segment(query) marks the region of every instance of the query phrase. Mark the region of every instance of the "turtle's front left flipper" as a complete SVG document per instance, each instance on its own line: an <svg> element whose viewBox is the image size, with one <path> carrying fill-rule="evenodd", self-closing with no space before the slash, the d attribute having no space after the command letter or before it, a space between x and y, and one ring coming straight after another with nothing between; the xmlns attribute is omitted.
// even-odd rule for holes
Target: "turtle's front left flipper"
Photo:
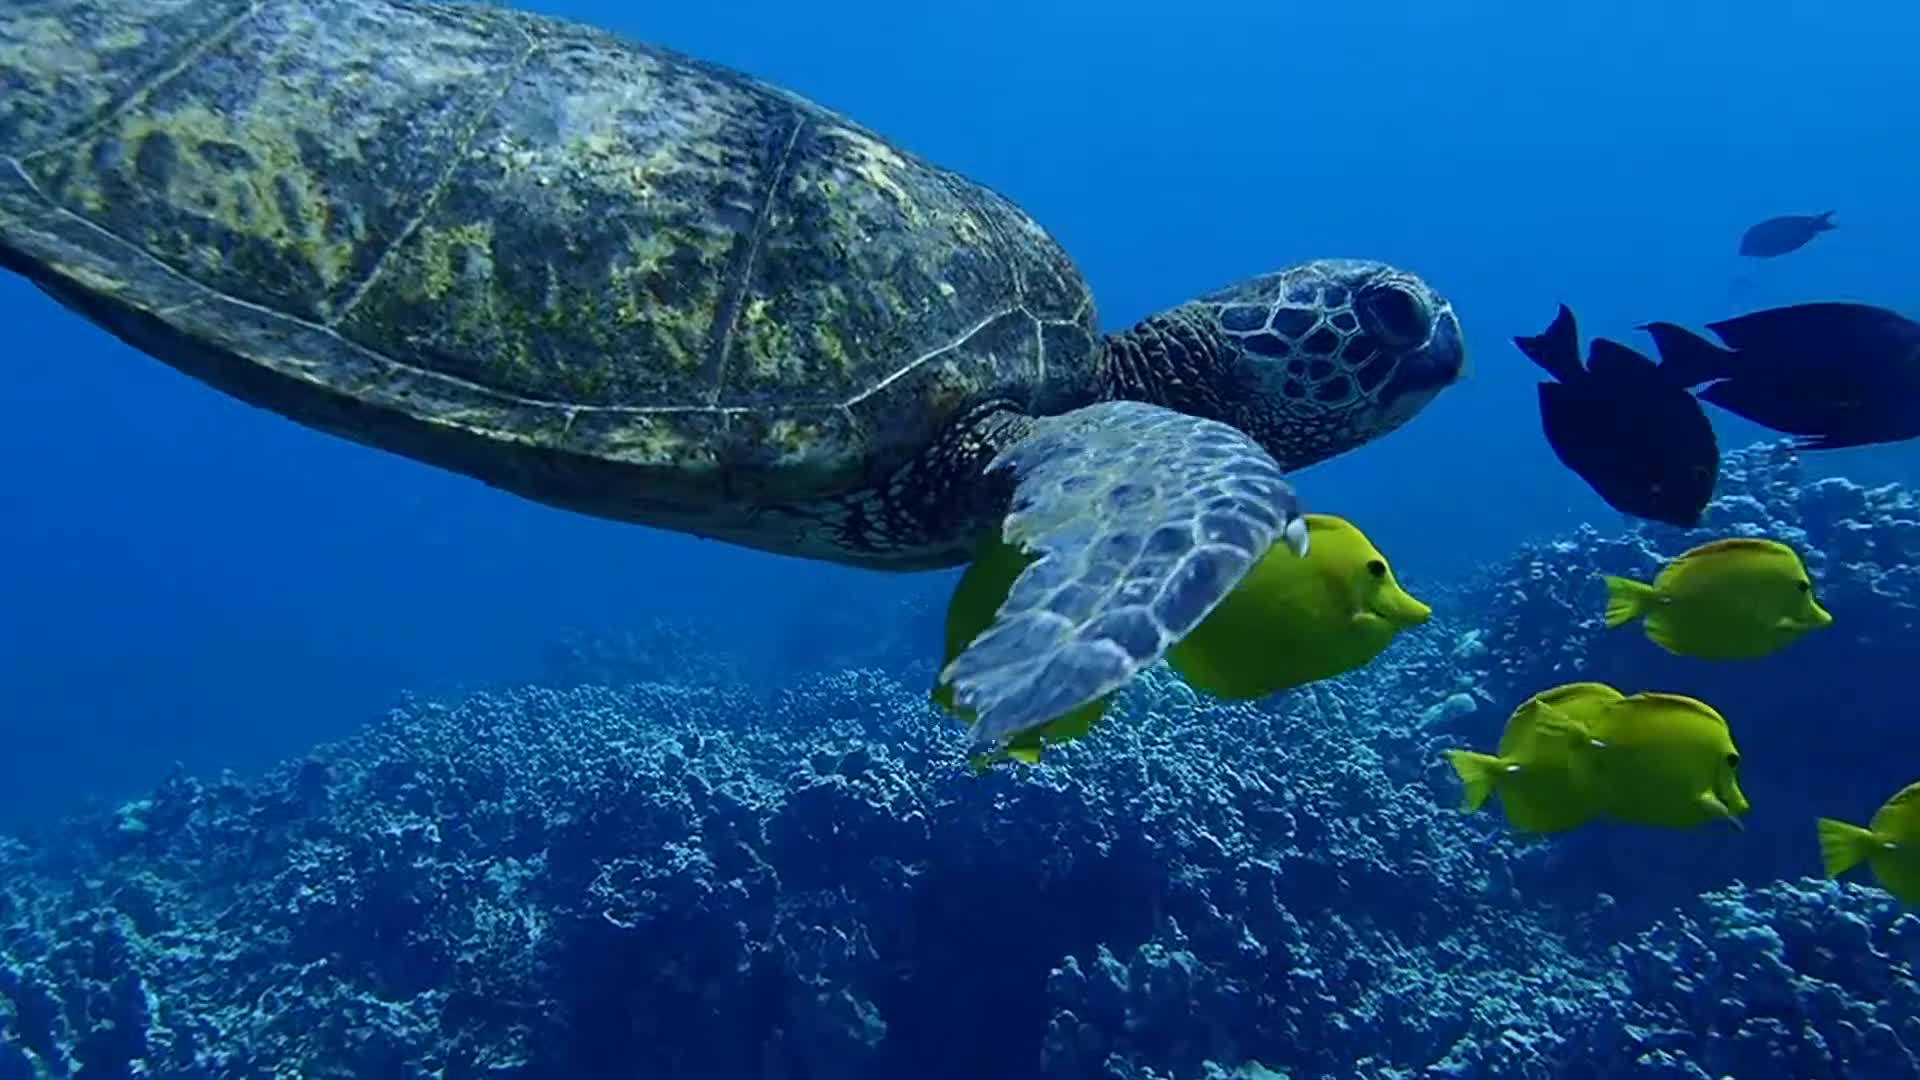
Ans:
<svg viewBox="0 0 1920 1080"><path fill-rule="evenodd" d="M1307 531L1293 491L1273 458L1247 435L1227 425L1139 402L1104 402L1035 422L1029 435L997 455L988 470L1012 469L1016 488L1002 537L1034 558L1016 580L990 626L944 669L940 682L952 684L954 703L975 713L974 742L991 748L1119 688L1199 624L1278 539L1305 555Z"/></svg>

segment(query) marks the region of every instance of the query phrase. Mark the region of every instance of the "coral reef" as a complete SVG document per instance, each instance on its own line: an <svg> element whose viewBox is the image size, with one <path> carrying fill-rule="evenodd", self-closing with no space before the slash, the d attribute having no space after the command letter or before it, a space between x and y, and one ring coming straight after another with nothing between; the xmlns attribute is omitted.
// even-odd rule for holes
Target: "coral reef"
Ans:
<svg viewBox="0 0 1920 1080"><path fill-rule="evenodd" d="M1766 532L1802 546L1836 626L1767 662L1723 669L1674 661L1632 630L1601 630L1599 572L1645 575L1699 537L1651 528L1532 545L1485 577L1446 590L1431 624L1403 636L1370 668L1253 704L1206 701L1158 667L1120 697L1102 727L1033 768L970 772L957 725L927 707L927 671L850 670L792 679L780 693L666 680L699 660L700 643L668 635L673 663L653 671L650 647L574 641L555 650L552 684L404 702L364 732L254 779L169 777L144 798L0 842L0 1077L735 1077L751 1080L1475 1077L1920 1077L1920 921L1871 886L1819 881L1813 815L1866 816L1913 768L1881 751L1902 724L1887 667L1920 614L1920 505L1905 491L1799 481L1793 456L1765 446L1728 457L1712 530ZM1750 829L1673 834L1597 827L1549 840L1514 840L1492 814L1461 816L1441 748L1494 741L1512 704L1542 686L1578 677L1701 694L1728 715L1749 766Z"/></svg>
<svg viewBox="0 0 1920 1080"><path fill-rule="evenodd" d="M1804 483L1799 460L1778 443L1729 454L1703 528L1687 532L1656 524L1607 536L1588 528L1571 538L1528 545L1494 575L1454 593L1450 613L1480 629L1477 655L1465 662L1473 682L1499 704L1444 726L1474 745L1494 745L1511 706L1538 688L1582 677L1607 682L1624 691L1663 690L1698 696L1726 715L1742 754L1743 784L1755 803L1739 844L1709 836L1594 827L1563 839L1541 866L1565 885L1570 874L1637 907L1643 920L1709 888L1821 871L1811 823L1817 815L1868 817L1888 795L1920 776L1920 761L1884 751L1911 743L1910 720L1896 701L1892 674L1902 669L1920 637L1920 499L1899 486L1864 489L1837 478ZM1837 623L1762 661L1714 663L1670 656L1645 639L1637 625L1605 630L1603 573L1651 580L1665 560L1702 541L1725 535L1766 535L1801 551L1821 600Z"/></svg>

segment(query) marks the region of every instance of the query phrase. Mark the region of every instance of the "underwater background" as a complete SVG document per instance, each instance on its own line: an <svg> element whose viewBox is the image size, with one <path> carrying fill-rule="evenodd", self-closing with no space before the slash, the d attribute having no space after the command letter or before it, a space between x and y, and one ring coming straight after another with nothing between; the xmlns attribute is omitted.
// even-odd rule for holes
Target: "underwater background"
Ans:
<svg viewBox="0 0 1920 1080"><path fill-rule="evenodd" d="M1710 409L1728 460L1700 531L1627 523L1554 459L1539 431L1535 369L1511 345L1569 303L1584 332L1645 347L1641 321L1699 323L1774 304L1848 298L1920 315L1920 115L1912 107L1920 7L1885 3L1091 3L629 5L520 3L751 71L1015 199L1079 260L1110 330L1201 291L1317 255L1379 258L1420 273L1456 305L1473 371L1400 432L1294 476L1305 505L1358 523L1436 616L1362 671L1248 705L1197 699L1161 667L1128 691L1096 732L1036 769L970 774L957 727L926 707L952 572L901 577L825 566L562 513L251 410L121 345L14 277L0 278L6 381L0 404L0 832L0 969L0 1076L1200 1077L1461 1076L1920 1077L1920 921L1870 884L1822 883L1813 816L1860 821L1920 770L1908 671L1920 633L1920 444L1793 455L1770 433ZM1593 828L1544 842L1515 842L1494 815L1462 816L1441 749L1491 743L1521 698L1575 677L1699 695L1731 720L1754 807L1744 832ZM1671 659L1634 633L1601 631L1599 572L1646 576L1690 544L1737 530L1786 538L1804 553L1836 627L1786 653L1730 668ZM1767 215L1830 210L1841 227L1780 260L1736 259L1740 231Z"/></svg>

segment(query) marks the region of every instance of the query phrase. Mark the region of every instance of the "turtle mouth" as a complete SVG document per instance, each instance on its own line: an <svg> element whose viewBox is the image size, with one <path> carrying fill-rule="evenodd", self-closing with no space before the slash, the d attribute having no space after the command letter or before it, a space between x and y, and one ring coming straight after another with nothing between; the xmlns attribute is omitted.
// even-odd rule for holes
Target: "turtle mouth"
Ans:
<svg viewBox="0 0 1920 1080"><path fill-rule="evenodd" d="M1387 396L1421 391L1436 392L1460 380L1466 370L1466 352L1459 323L1450 306L1442 305L1432 316L1420 339L1403 356L1387 388Z"/></svg>
<svg viewBox="0 0 1920 1080"><path fill-rule="evenodd" d="M1382 411L1381 422L1386 429L1394 428L1410 419L1435 398L1441 391L1459 381L1464 376L1466 356L1459 324L1450 307L1443 303L1432 317L1431 330L1420 344L1402 354L1390 378L1380 391L1378 401Z"/></svg>

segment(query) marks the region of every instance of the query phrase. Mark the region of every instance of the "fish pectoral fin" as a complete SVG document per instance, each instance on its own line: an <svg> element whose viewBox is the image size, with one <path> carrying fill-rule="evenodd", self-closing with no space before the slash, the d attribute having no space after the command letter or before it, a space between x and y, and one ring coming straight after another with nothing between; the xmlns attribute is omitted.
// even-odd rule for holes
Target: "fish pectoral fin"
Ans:
<svg viewBox="0 0 1920 1080"><path fill-rule="evenodd" d="M1698 802L1709 815L1729 823L1739 831L1744 831L1744 825L1720 798L1709 790L1698 797Z"/></svg>
<svg viewBox="0 0 1920 1080"><path fill-rule="evenodd" d="M1545 735L1567 739L1576 744L1590 744L1604 747L1604 743L1594 738L1582 721L1543 702L1536 700L1532 706L1534 713L1532 720L1536 730Z"/></svg>

